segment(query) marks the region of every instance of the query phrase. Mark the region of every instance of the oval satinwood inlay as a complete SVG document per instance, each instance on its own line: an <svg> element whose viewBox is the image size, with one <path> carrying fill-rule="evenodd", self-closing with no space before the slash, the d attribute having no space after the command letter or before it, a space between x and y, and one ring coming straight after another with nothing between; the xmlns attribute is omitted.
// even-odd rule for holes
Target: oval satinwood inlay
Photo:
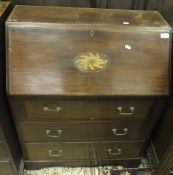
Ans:
<svg viewBox="0 0 173 175"><path fill-rule="evenodd" d="M88 52L82 53L75 57L74 64L76 68L80 71L85 72L99 72L105 70L109 64L110 63L109 58L106 54L94 51L90 51Z"/></svg>

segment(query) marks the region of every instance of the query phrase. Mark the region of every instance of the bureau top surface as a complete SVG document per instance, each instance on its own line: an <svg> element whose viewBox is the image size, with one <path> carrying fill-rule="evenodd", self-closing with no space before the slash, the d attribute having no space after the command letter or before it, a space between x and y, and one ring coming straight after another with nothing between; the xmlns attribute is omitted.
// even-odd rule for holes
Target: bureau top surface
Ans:
<svg viewBox="0 0 173 175"><path fill-rule="evenodd" d="M77 25L92 25L96 26L98 25L103 27L104 26L111 26L116 25L116 27L123 27L123 29L128 29L129 31L129 27L144 27L148 28L155 27L159 27L159 29L164 28L170 28L169 26L162 16L156 11L147 11L137 10L139 11L131 10L118 10L106 9L78 8L66 7L62 7L30 6L25 6L19 5L17 6L16 6L11 14L8 19L8 22L22 22L27 23L31 22L34 26L35 23L40 23L44 24L49 23L59 24L61 25L65 24L70 25L68 24ZM124 26L121 24L128 25L128 27L124 28Z"/></svg>
<svg viewBox="0 0 173 175"><path fill-rule="evenodd" d="M7 2L3 1L3 3L1 0L0 5L0 15L1 17L10 3L9 1L5 1Z"/></svg>
<svg viewBox="0 0 173 175"><path fill-rule="evenodd" d="M14 10L8 19L7 24L7 77L8 81L7 86L7 92L11 95L40 95L93 96L147 96L168 95L169 91L170 69L170 53L171 33L169 27L159 13L155 12L95 9L75 8L51 7L16 6Z"/></svg>

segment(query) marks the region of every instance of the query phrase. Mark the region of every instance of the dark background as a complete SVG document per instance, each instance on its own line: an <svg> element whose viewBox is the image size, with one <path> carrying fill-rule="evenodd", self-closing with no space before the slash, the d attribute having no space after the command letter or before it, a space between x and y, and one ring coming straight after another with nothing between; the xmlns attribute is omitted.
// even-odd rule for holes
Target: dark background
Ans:
<svg viewBox="0 0 173 175"><path fill-rule="evenodd" d="M156 10L160 12L165 18L169 23L169 24L173 26L173 0L12 0L15 4L19 4L38 5L55 5L64 6L79 7L83 7L102 8L108 8L123 9L142 10Z"/></svg>

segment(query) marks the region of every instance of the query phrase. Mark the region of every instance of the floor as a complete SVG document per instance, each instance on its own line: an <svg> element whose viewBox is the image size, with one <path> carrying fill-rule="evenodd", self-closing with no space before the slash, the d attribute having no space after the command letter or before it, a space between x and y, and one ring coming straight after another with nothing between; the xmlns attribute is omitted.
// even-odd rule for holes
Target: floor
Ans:
<svg viewBox="0 0 173 175"><path fill-rule="evenodd" d="M83 167L75 168L61 167L47 168L39 170L32 171L28 170L30 171L25 170L24 173L24 175L152 175L151 171L150 170L148 162L144 160L141 163L136 169L128 169L128 170L123 167L119 166L111 166L99 167L81 168Z"/></svg>
<svg viewBox="0 0 173 175"><path fill-rule="evenodd" d="M66 168L62 167L64 168L48 168L40 170L30 171L25 171L24 175L151 175L151 173L150 171L146 169L147 170L135 170L121 171L123 170L115 171L111 171L111 167L107 167L103 168L104 167L94 168Z"/></svg>

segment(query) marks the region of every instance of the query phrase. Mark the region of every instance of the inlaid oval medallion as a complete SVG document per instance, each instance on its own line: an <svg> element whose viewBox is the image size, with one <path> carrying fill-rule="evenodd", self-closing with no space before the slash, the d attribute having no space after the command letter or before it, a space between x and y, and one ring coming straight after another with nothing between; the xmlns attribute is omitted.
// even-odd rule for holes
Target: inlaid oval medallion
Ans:
<svg viewBox="0 0 173 175"><path fill-rule="evenodd" d="M76 68L80 71L85 72L99 72L105 70L106 68L109 64L110 63L109 58L106 54L94 51L90 51L88 52L82 53L77 56L76 57L74 61L74 64Z"/></svg>

